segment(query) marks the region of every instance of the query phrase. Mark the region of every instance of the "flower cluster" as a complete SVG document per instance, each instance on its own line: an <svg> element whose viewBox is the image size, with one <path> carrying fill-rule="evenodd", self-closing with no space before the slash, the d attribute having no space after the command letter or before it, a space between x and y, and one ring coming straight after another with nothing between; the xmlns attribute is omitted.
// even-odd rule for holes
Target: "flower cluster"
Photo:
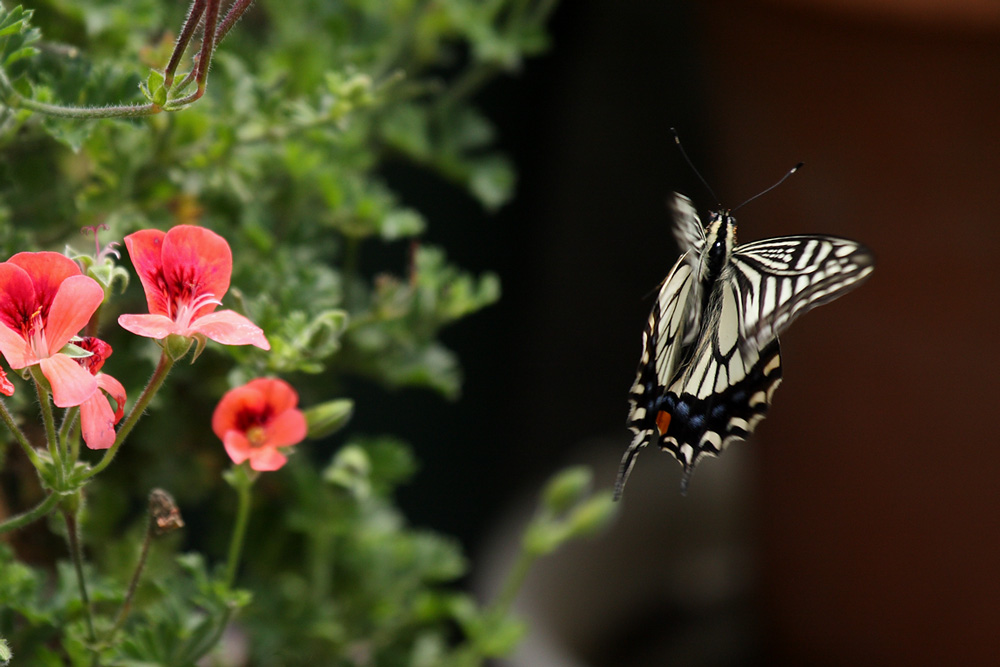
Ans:
<svg viewBox="0 0 1000 667"><path fill-rule="evenodd" d="M79 407L82 437L90 449L110 449L117 440L116 427L125 413L126 391L118 380L100 371L113 350L107 342L95 337L81 335L105 299L104 288L69 258L56 252L21 252L0 264L0 353L13 370L27 369L58 408ZM229 310L216 310L229 287L232 270L232 255L228 243L216 233L194 225L179 225L166 232L150 229L125 236L125 245L142 284L149 313L120 315L118 325L130 332L161 341L172 335L204 342L205 338L229 345L253 345L265 350L271 348L261 329L244 316ZM248 459L255 470L274 470L286 460L276 449L294 444L305 436L305 419L295 407L298 398L293 389L279 380L262 379L229 393L217 412L214 426L236 464ZM10 397L16 389L0 368L0 392Z"/></svg>

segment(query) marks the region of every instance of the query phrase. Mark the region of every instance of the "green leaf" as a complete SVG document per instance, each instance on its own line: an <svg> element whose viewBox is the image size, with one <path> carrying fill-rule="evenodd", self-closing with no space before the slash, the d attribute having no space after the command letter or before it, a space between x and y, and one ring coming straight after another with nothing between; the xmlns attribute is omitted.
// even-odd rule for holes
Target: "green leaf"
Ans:
<svg viewBox="0 0 1000 667"><path fill-rule="evenodd" d="M31 46L25 46L8 54L4 60L4 66L8 68L19 60L32 57L38 54L39 50Z"/></svg>
<svg viewBox="0 0 1000 667"><path fill-rule="evenodd" d="M383 216L378 227L380 237L388 241L419 235L424 232L426 225L423 217L413 209L396 209Z"/></svg>
<svg viewBox="0 0 1000 667"><path fill-rule="evenodd" d="M355 445L346 445L337 452L330 464L322 473L323 481L346 489L359 499L364 499L369 496L371 489L371 462L366 452L362 447Z"/></svg>
<svg viewBox="0 0 1000 667"><path fill-rule="evenodd" d="M9 11L0 6L0 37L2 37L23 32L28 29L28 23L33 13L33 10L25 11L21 5L18 5Z"/></svg>
<svg viewBox="0 0 1000 667"><path fill-rule="evenodd" d="M166 105L168 92L164 86L165 77L159 70L151 69L146 80L145 84L142 88L144 94L152 102L160 106Z"/></svg>
<svg viewBox="0 0 1000 667"><path fill-rule="evenodd" d="M513 195L516 182L516 178L513 168L507 160L499 157L490 157L475 162L468 178L468 186L470 191L487 209L494 210L506 203Z"/></svg>

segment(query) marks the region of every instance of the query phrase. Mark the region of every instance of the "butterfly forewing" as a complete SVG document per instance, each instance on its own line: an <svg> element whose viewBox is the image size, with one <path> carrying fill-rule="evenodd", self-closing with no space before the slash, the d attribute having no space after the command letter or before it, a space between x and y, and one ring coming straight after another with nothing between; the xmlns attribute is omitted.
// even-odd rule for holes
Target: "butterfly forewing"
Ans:
<svg viewBox="0 0 1000 667"><path fill-rule="evenodd" d="M703 250L706 239L705 231L697 212L692 203L688 198L675 193L670 202L669 206L674 223L673 231L682 253L692 251L695 256L700 255Z"/></svg>
<svg viewBox="0 0 1000 667"><path fill-rule="evenodd" d="M857 287L873 270L874 258L864 246L849 240L825 236L790 236L735 246L735 221L727 211L714 214L707 235L689 199L676 194L672 204L675 235L684 253L663 283L643 335L643 349L635 383L630 392L631 407L628 425L635 435L622 460L614 495L619 497L640 449L653 441L683 464L682 491L686 489L691 472L702 457L719 455L728 444L749 437L766 414L782 375L778 337L796 317Z"/></svg>
<svg viewBox="0 0 1000 667"><path fill-rule="evenodd" d="M763 345L784 331L795 318L815 307L829 302L854 288L870 275L874 267L874 260L869 250L857 242L833 237L804 235L762 240L740 246L734 252L731 258L735 278L740 288L742 313L741 322L743 345Z"/></svg>

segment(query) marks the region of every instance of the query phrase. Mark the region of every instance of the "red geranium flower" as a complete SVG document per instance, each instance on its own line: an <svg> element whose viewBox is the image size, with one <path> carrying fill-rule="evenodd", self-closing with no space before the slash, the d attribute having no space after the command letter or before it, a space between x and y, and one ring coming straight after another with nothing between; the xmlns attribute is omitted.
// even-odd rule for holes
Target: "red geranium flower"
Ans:
<svg viewBox="0 0 1000 667"><path fill-rule="evenodd" d="M7 396L12 396L15 390L13 383L11 383L3 369L0 369L0 393L1 393Z"/></svg>
<svg viewBox="0 0 1000 667"><path fill-rule="evenodd" d="M97 390L97 381L68 355L59 351L85 326L104 298L104 291L95 280L82 274L76 263L61 254L53 252L16 253L9 261L0 263L0 351L14 370L38 364L51 385L54 404L60 407L79 406Z"/></svg>
<svg viewBox="0 0 1000 667"><path fill-rule="evenodd" d="M229 456L237 465L249 459L251 468L258 471L278 470L288 460L278 449L296 444L306 437L307 425L303 413L297 409L298 395L289 384L279 379L260 378L229 391L221 399L213 415L212 426L215 433L222 441Z"/></svg>
<svg viewBox="0 0 1000 667"><path fill-rule="evenodd" d="M109 449L116 439L115 425L123 418L126 393L120 382L109 375L99 372L105 361L112 352L111 346L104 341L93 337L86 337L76 343L80 347L92 353L90 357L76 358L77 362L89 371L94 376L100 390L94 392L92 396L83 402L80 407L81 428L84 441L90 449ZM112 410L105 392L116 402L116 410Z"/></svg>
<svg viewBox="0 0 1000 667"><path fill-rule="evenodd" d="M143 286L150 314L124 314L117 321L125 329L138 335L159 339L175 334L190 338L201 335L221 343L231 345L251 344L268 351L270 347L261 329L245 317L230 310L215 311L229 287L232 270L232 255L229 245L222 237L207 229L191 225L177 225L167 233L157 230L145 230L125 236L125 244Z"/></svg>

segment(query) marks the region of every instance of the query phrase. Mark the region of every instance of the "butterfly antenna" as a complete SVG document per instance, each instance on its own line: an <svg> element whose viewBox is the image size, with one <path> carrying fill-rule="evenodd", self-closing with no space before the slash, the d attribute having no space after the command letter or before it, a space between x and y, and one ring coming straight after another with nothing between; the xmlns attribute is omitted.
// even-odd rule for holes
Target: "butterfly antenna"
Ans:
<svg viewBox="0 0 1000 667"><path fill-rule="evenodd" d="M670 130L673 135L674 141L677 146L679 151L691 169L715 200L717 206L721 206L718 198L714 191L705 179L697 169L687 154L680 140L679 135L676 129L671 126Z"/></svg>
<svg viewBox="0 0 1000 667"><path fill-rule="evenodd" d="M776 183L748 199L730 211L734 213L745 205L766 194L779 186L793 174L805 165L803 162L799 162L781 178Z"/></svg>

